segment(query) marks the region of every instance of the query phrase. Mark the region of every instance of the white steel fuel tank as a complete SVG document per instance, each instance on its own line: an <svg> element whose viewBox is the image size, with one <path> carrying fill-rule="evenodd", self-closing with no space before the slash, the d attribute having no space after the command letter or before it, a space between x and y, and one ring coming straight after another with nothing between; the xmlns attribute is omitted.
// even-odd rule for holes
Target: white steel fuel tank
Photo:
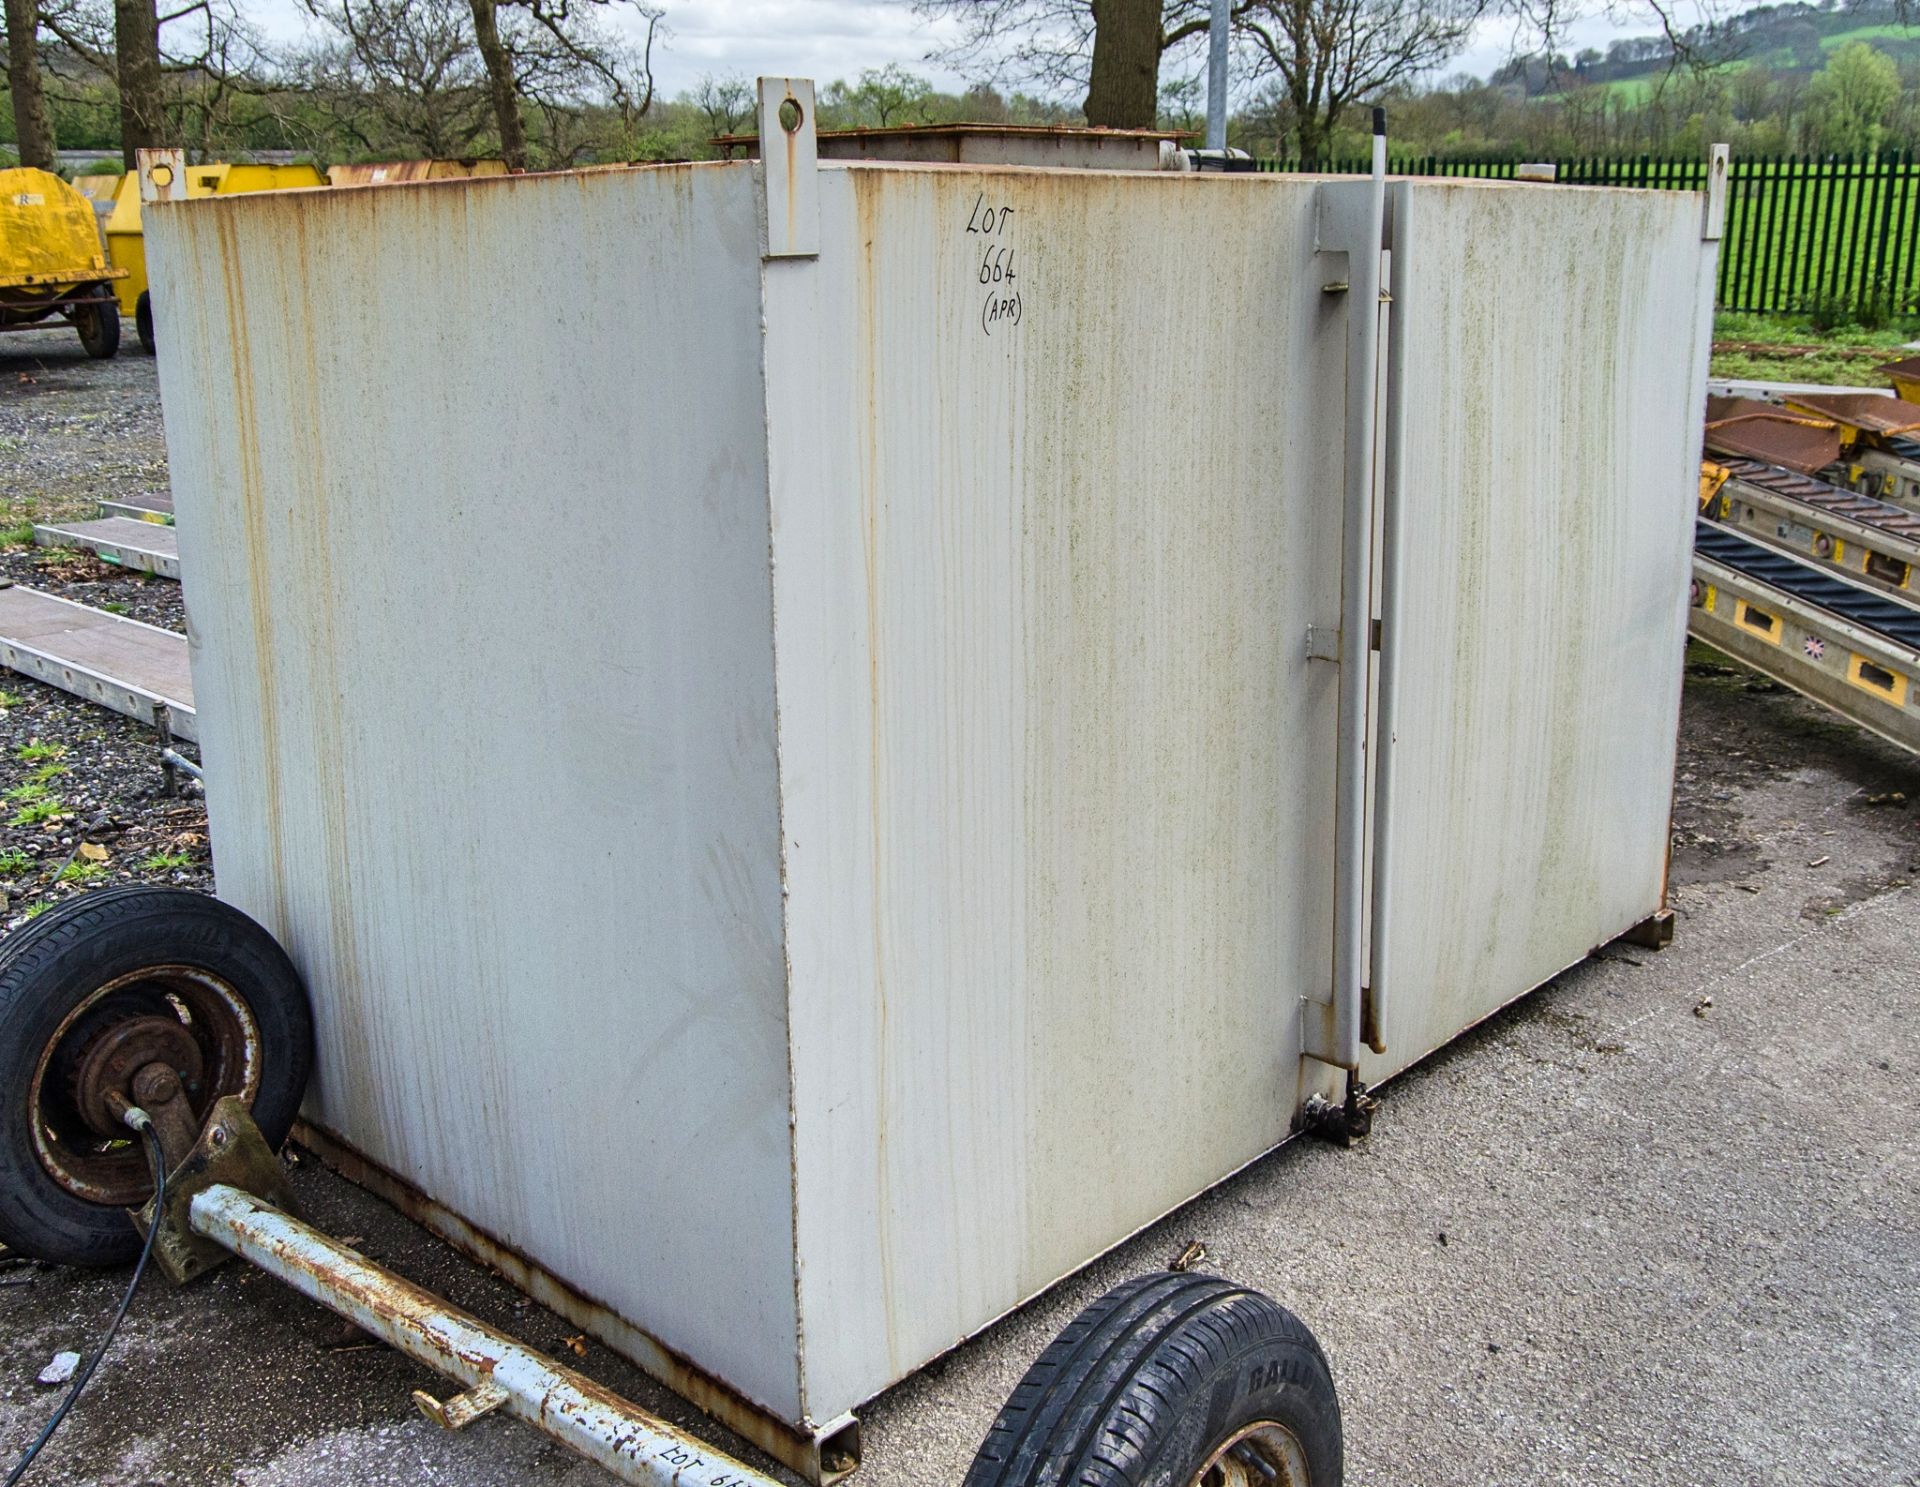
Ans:
<svg viewBox="0 0 1920 1487"><path fill-rule="evenodd" d="M164 394L219 893L274 931L309 981L319 1032L308 1124L335 1157L789 1460L810 1468L859 1403L1287 1137L1307 1100L1378 1082L1607 941L1661 914L1714 249L1713 204L1692 193L1460 182L817 161L806 85L782 80L762 93L769 159L206 199L149 209Z"/></svg>

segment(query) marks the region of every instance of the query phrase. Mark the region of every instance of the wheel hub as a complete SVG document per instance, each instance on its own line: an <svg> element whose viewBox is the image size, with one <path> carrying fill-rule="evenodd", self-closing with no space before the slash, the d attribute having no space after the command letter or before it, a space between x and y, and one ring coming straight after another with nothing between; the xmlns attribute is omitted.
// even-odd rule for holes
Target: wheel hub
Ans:
<svg viewBox="0 0 1920 1487"><path fill-rule="evenodd" d="M113 1095L129 1103L141 1103L133 1090L136 1074L153 1063L173 1070L189 1094L197 1090L204 1067L199 1046L177 1016L146 1015L115 1023L94 1036L82 1051L74 1071L72 1095L76 1112L95 1134L107 1139L126 1136Z"/></svg>
<svg viewBox="0 0 1920 1487"><path fill-rule="evenodd" d="M1222 1444L1189 1482L1189 1487L1310 1487L1310 1476L1303 1446L1288 1428L1272 1420L1250 1423Z"/></svg>
<svg viewBox="0 0 1920 1487"><path fill-rule="evenodd" d="M139 1104L157 1119L164 1146L187 1147L217 1097L234 1094L250 1104L261 1089L261 1028L244 1001L225 981L197 967L163 964L115 978L80 1001L45 1045L27 1091L34 1149L48 1175L68 1192L89 1202L116 1207L135 1207L151 1195L151 1178L137 1138L119 1119L125 1104Z"/></svg>

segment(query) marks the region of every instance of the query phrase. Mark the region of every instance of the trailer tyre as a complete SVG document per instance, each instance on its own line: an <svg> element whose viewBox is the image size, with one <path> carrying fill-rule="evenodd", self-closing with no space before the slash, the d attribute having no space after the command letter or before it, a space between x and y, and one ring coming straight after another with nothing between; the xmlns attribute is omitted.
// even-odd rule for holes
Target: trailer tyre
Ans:
<svg viewBox="0 0 1920 1487"><path fill-rule="evenodd" d="M137 298L135 317L138 337L144 352L152 356L156 350L156 344L150 292L143 290Z"/></svg>
<svg viewBox="0 0 1920 1487"><path fill-rule="evenodd" d="M152 1194L141 1144L100 1112L109 1092L126 1092L136 1069L158 1059L181 1072L189 1104L201 1120L219 1096L240 1095L268 1141L277 1147L291 1128L312 1064L312 1023L304 987L286 954L265 930L239 911L197 891L133 885L72 898L0 940L0 1243L40 1260L79 1265L120 1264L136 1255L140 1241L125 1212Z"/></svg>
<svg viewBox="0 0 1920 1487"><path fill-rule="evenodd" d="M1338 1487L1342 1474L1342 1430L1336 1393L1325 1357L1307 1326L1268 1297L1217 1278L1165 1272L1126 1282L1087 1306L1034 1363L992 1425L965 1480L965 1487L1244 1487Z"/></svg>
<svg viewBox="0 0 1920 1487"><path fill-rule="evenodd" d="M94 359L110 359L116 354L120 344L121 326L118 305L110 298L87 301L74 309L73 323L88 356ZM99 286L104 294L106 286Z"/></svg>

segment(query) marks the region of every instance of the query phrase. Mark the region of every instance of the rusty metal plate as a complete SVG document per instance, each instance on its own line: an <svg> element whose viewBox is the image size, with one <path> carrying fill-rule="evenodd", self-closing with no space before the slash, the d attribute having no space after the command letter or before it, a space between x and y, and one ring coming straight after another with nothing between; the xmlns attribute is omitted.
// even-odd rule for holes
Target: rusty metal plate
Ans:
<svg viewBox="0 0 1920 1487"><path fill-rule="evenodd" d="M1827 417L1867 432L1882 434L1900 434L1920 430L1920 406L1878 393L1797 394L1788 399L1789 407Z"/></svg>
<svg viewBox="0 0 1920 1487"><path fill-rule="evenodd" d="M1811 475L1839 459L1842 444L1838 428L1830 424L1818 425L1798 419L1749 415L1707 425L1705 433L1706 448L1720 455L1743 457Z"/></svg>

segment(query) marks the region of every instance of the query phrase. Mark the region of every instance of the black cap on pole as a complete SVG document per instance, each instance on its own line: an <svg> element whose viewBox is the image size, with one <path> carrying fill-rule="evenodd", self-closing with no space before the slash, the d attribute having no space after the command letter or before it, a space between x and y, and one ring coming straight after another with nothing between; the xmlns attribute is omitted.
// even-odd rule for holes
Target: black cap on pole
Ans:
<svg viewBox="0 0 1920 1487"><path fill-rule="evenodd" d="M1386 132L1386 111L1384 107L1375 106L1372 110L1372 133L1376 136L1384 136Z"/></svg>

